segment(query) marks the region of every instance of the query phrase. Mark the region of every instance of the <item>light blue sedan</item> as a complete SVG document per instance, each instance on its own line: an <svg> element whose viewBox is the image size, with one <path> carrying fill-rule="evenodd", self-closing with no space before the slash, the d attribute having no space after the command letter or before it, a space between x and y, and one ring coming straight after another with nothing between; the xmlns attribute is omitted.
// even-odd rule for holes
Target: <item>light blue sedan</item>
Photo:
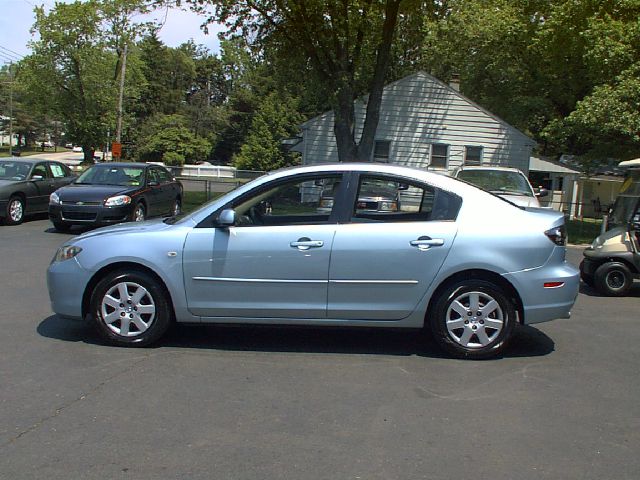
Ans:
<svg viewBox="0 0 640 480"><path fill-rule="evenodd" d="M106 227L75 237L59 248L46 274L52 310L62 317L89 318L109 344L144 347L160 339L172 322L202 323L430 328L437 342L451 354L468 358L483 358L498 355L508 343L516 323L531 324L569 316L578 291L579 272L564 260L566 238L563 214L550 210L521 208L469 184L421 170L378 164L334 164L293 168L267 174L183 217ZM387 205L390 185L398 191L393 205ZM332 191L331 207L321 203L325 191Z"/></svg>

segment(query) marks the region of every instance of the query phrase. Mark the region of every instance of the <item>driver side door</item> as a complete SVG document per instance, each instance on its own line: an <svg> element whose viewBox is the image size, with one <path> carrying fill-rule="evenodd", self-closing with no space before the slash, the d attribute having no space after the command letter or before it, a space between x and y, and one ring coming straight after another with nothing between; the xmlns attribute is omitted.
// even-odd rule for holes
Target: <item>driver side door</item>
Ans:
<svg viewBox="0 0 640 480"><path fill-rule="evenodd" d="M333 208L320 207L323 191L334 191L334 185L340 184L341 174L327 174L323 173L270 182L234 200L219 210L234 209L236 213L236 224L228 227L201 225L190 232L185 242L183 262L185 287L188 307L192 314L204 317L219 317L243 319L318 319L326 319L329 265L336 224Z"/></svg>

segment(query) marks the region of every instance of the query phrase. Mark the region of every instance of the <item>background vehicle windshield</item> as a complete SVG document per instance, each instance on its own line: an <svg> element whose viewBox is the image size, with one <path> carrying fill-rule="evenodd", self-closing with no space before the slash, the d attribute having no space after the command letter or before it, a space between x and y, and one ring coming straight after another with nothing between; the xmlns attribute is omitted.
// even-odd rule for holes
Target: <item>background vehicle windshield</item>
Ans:
<svg viewBox="0 0 640 480"><path fill-rule="evenodd" d="M31 166L28 164L11 161L0 161L0 179L5 180L24 180L28 176Z"/></svg>
<svg viewBox="0 0 640 480"><path fill-rule="evenodd" d="M93 166L80 175L75 183L80 184L107 185L138 186L144 184L144 169L140 167L116 166Z"/></svg>
<svg viewBox="0 0 640 480"><path fill-rule="evenodd" d="M632 221L636 222L637 210L637 206L640 195L640 170L637 170L628 172L625 180L620 190L613 207L612 208L608 225L610 229L617 226L625 226L628 222Z"/></svg>
<svg viewBox="0 0 640 480"><path fill-rule="evenodd" d="M527 180L523 175L517 172L510 171L488 170L461 170L456 178L464 180L492 193L504 193L528 196L530 197L534 196Z"/></svg>

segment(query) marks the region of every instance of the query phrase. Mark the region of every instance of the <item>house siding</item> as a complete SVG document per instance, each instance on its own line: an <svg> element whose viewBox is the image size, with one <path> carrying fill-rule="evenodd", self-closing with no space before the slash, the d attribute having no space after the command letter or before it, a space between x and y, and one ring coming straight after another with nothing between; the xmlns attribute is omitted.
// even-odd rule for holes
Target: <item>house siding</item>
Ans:
<svg viewBox="0 0 640 480"><path fill-rule="evenodd" d="M419 72L385 87L380 110L380 118L375 139L392 141L389 162L414 167L450 172L464 163L465 146L479 146L483 148L482 165L514 166L528 174L529 160L534 142L519 131L484 110L448 86L423 72ZM338 156L333 127L334 117L332 112L327 112L303 124L303 164L338 162ZM429 167L432 144L449 144L448 166L446 170ZM359 140L366 112L363 100L355 103L356 140Z"/></svg>

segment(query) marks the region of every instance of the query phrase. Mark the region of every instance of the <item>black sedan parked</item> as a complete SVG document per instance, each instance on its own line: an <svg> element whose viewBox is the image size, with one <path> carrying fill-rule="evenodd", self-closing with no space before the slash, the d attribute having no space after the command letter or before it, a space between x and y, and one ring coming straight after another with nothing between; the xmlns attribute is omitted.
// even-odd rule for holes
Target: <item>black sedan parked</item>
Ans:
<svg viewBox="0 0 640 480"><path fill-rule="evenodd" d="M91 167L83 173L71 184L54 192L49 199L49 216L56 229L60 231L68 231L72 225L100 226L129 221L142 221L151 216L167 216L179 214L181 210L183 190L181 183L175 179L169 171L161 166L142 163L103 163Z"/></svg>
<svg viewBox="0 0 640 480"><path fill-rule="evenodd" d="M0 159L0 220L4 219L7 224L13 225L22 223L26 214L47 212L47 208L50 194L59 188L70 183L75 177L68 167L62 163L34 157L22 159L22 158L7 157Z"/></svg>

